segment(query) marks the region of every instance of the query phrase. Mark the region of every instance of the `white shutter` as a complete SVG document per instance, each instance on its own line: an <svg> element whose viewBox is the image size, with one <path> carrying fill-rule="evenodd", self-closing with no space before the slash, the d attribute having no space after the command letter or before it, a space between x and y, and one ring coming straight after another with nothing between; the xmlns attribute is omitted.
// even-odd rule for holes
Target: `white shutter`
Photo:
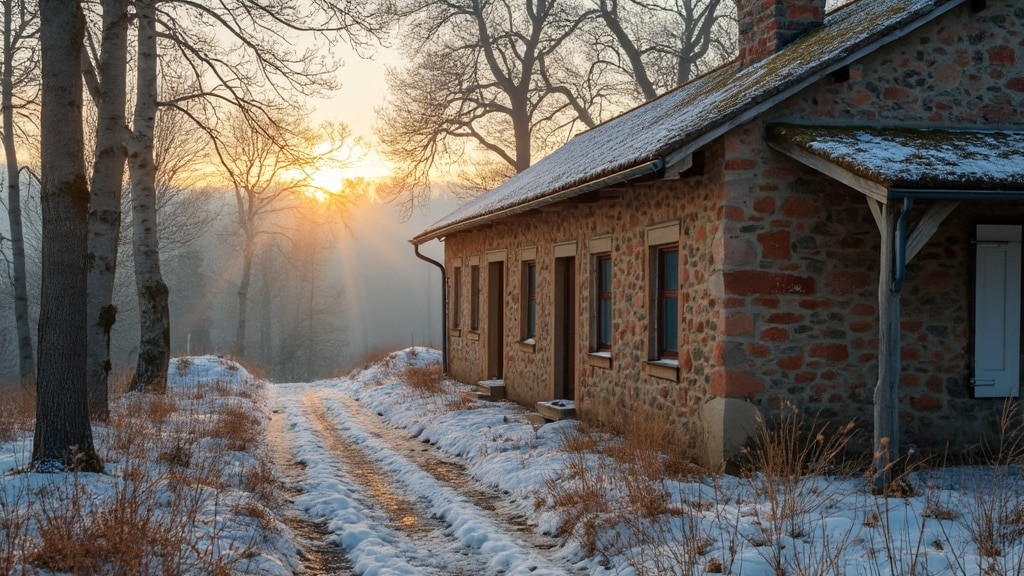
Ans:
<svg viewBox="0 0 1024 576"><path fill-rule="evenodd" d="M975 311L975 344L973 385L975 398L1017 397L1019 392L1021 294L1021 225L978 225L977 232Z"/></svg>

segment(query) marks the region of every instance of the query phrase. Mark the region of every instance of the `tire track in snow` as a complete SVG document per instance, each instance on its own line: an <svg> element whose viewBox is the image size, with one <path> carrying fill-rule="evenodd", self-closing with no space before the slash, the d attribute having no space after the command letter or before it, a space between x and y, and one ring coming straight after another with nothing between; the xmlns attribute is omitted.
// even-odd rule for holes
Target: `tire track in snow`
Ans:
<svg viewBox="0 0 1024 576"><path fill-rule="evenodd" d="M413 537L431 530L443 530L444 525L432 518L411 499L395 490L389 474L384 471L360 449L340 436L321 402L310 394L302 398L303 407L311 417L311 422L315 431L325 441L325 446L343 462L346 470L352 477L382 509L390 520L390 527Z"/></svg>
<svg viewBox="0 0 1024 576"><path fill-rule="evenodd" d="M283 522L296 534L300 550L300 555L305 573L311 576L337 576L353 574L353 566L345 554L343 548L328 541L330 534L326 521L310 518L297 509L284 515ZM271 456L287 482L286 489L290 504L294 507L294 499L302 493L295 486L299 484L304 468L295 459L286 437L285 417L278 411L271 415L267 436L268 449Z"/></svg>
<svg viewBox="0 0 1024 576"><path fill-rule="evenodd" d="M409 435L408 431L394 427L385 422L381 416L361 404L350 395L338 394L330 396L334 400L339 401L356 422L376 438L442 483L446 484L477 507L487 512L490 517L514 532L517 537L530 547L540 550L555 550L561 546L562 540L556 537L536 532L523 516L504 500L503 495L479 482L468 473L466 466L456 458L445 454L433 446ZM554 554L544 554L548 560L556 563L560 562Z"/></svg>
<svg viewBox="0 0 1024 576"><path fill-rule="evenodd" d="M296 498L296 507L310 516L326 523L329 544L343 547L347 552L354 573L372 576L406 575L413 576L442 576L481 574L482 570L465 572L457 568L453 570L431 558L430 548L449 546L442 533L420 535L415 541L391 527L391 520L383 512L380 505L350 476L348 467L324 443L324 439L318 435L313 422L302 406L302 397L307 387L303 384L282 384L273 386L276 396L275 407L281 411L287 422L287 435L298 465L304 467L303 477L299 484L301 493Z"/></svg>
<svg viewBox="0 0 1024 576"><path fill-rule="evenodd" d="M466 548L479 551L487 559L487 569L479 573L498 574L529 574L562 575L574 572L578 569L551 551L559 542L553 538L531 532L522 517L508 510L500 511L494 504L496 493L481 486L467 474L461 464L444 458L440 453L434 459L440 465L432 466L422 458L409 458L409 441L425 446L379 420L371 421L368 412L346 394L335 392L326 394L326 407L346 440L357 445L408 491L430 502L432 512L450 524L449 533ZM429 447L420 454L436 450Z"/></svg>

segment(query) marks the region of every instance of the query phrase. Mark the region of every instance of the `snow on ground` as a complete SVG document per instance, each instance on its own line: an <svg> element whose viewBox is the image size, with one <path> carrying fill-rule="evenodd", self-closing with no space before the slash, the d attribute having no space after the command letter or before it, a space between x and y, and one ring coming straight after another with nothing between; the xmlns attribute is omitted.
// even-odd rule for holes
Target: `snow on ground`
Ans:
<svg viewBox="0 0 1024 576"><path fill-rule="evenodd" d="M12 441L0 443L0 573L45 575L61 573L62 544L72 544L78 573L186 574L205 575L228 569L231 573L287 576L301 569L298 553L285 527L273 519L273 513L252 492L253 474L261 470L259 442L237 445L241 437L223 427L229 422L241 422L252 427L243 434L257 439L267 415L262 405L266 386L233 361L211 356L172 360L167 398L128 394L111 405L111 425L92 423L96 449L105 463L105 473L72 473L44 474L15 472L30 463L32 435L26 432ZM141 559L101 549L114 533L123 542L106 544L118 548L147 546ZM22 565L27 558L33 558L34 568Z"/></svg>
<svg viewBox="0 0 1024 576"><path fill-rule="evenodd" d="M180 413L195 421L212 418L217 408L234 407L253 415L255 431L263 433L268 418L275 418L298 472L290 475L298 492L290 507L281 493L276 507L256 504L243 481L234 482L198 513L197 540L231 561L232 574L298 574L302 569L293 534L281 520L294 513L325 521L326 538L347 556L355 573L368 575L575 574L609 575L730 573L747 575L796 574L892 575L901 574L1024 574L1024 485L1018 465L952 468L922 466L907 478L916 490L902 497L883 498L872 495L865 478L811 477L797 484L775 483L761 473L744 478L719 474L657 482L669 497L661 517L614 517L599 526L596 553L588 558L581 543L569 538L544 547L522 531L553 535L563 528L546 489L547 481L576 482L564 472L572 456L560 448L577 423L532 424L521 407L505 402L459 401L458 394L425 394L402 383L405 368L440 361L436 350L407 349L343 378L307 383L268 385L251 377L240 366L216 357L181 358L172 365L170 385ZM108 475L7 474L29 461L31 437L0 443L1 519L14 507L31 505L24 495L44 492L61 483L76 482L98 509L115 490L128 464L116 447L117 435L107 426L97 426L95 435L108 464ZM458 473L470 475L494 506L424 467L411 448L382 433L385 422L415 437L421 450L440 450ZM201 459L213 455L240 479L266 455L265 441L234 450L221 438L198 438L191 457ZM151 453L147 474L157 477L168 470L166 459ZM261 507L263 521L238 511L242 503ZM600 453L585 455L599 472L608 461ZM508 514L522 515L530 526L513 526ZM159 487L158 496L167 498L181 487ZM684 569L678 559L691 552L692 567ZM0 521L0 543L13 539ZM24 532L38 537L39 526L30 523ZM230 557L232 551L245 550L244 558Z"/></svg>

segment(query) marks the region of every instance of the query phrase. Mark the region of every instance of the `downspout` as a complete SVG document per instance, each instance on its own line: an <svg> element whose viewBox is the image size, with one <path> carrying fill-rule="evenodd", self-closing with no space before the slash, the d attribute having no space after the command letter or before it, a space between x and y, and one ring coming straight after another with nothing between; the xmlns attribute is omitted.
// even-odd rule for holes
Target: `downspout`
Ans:
<svg viewBox="0 0 1024 576"><path fill-rule="evenodd" d="M906 272L907 232L907 221L913 205L913 199L908 196L903 198L903 208L896 226L896 235L894 249L895 253L894 264L894 272L893 281L891 285L891 291L895 294L900 294L904 283Z"/></svg>
<svg viewBox="0 0 1024 576"><path fill-rule="evenodd" d="M447 352L448 344L447 315L447 301L446 290L447 284L445 267L441 263L420 253L418 243L413 243L416 257L437 267L441 271L442 321L442 374L448 374L448 356Z"/></svg>

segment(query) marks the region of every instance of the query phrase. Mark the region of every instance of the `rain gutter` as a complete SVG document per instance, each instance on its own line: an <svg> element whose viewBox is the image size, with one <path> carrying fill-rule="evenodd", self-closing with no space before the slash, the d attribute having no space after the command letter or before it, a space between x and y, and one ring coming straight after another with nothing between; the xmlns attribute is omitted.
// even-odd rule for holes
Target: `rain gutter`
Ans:
<svg viewBox="0 0 1024 576"><path fill-rule="evenodd" d="M445 305L447 301L446 289L447 285L446 275L446 271L442 263L420 253L420 244L414 244L414 250L416 257L437 267L441 271L442 320L442 374L448 374L448 354L447 311Z"/></svg>
<svg viewBox="0 0 1024 576"><path fill-rule="evenodd" d="M926 189L904 188L889 188L888 197L894 199L933 200L1024 200L1024 190L982 190L960 189Z"/></svg>
<svg viewBox="0 0 1024 576"><path fill-rule="evenodd" d="M909 197L903 197L903 208L896 225L894 272L892 284L890 290L895 294L899 294L903 286L906 274L907 232L907 222L911 210L913 206L913 199Z"/></svg>
<svg viewBox="0 0 1024 576"><path fill-rule="evenodd" d="M914 200L954 200L958 201L983 200L1024 200L1024 190L988 190L889 188L888 197L892 199L903 199L903 209L897 222L895 236L893 281L890 288L892 292L897 294L901 292L906 274L907 222Z"/></svg>
<svg viewBox="0 0 1024 576"><path fill-rule="evenodd" d="M451 233L477 226L493 220L518 214L592 191L636 180L640 178L654 174L660 174L664 169L665 164L664 160L659 158L645 163L574 187L523 203L488 213L466 220L450 224L434 231L427 232L410 240L415 246L427 241L444 237Z"/></svg>

